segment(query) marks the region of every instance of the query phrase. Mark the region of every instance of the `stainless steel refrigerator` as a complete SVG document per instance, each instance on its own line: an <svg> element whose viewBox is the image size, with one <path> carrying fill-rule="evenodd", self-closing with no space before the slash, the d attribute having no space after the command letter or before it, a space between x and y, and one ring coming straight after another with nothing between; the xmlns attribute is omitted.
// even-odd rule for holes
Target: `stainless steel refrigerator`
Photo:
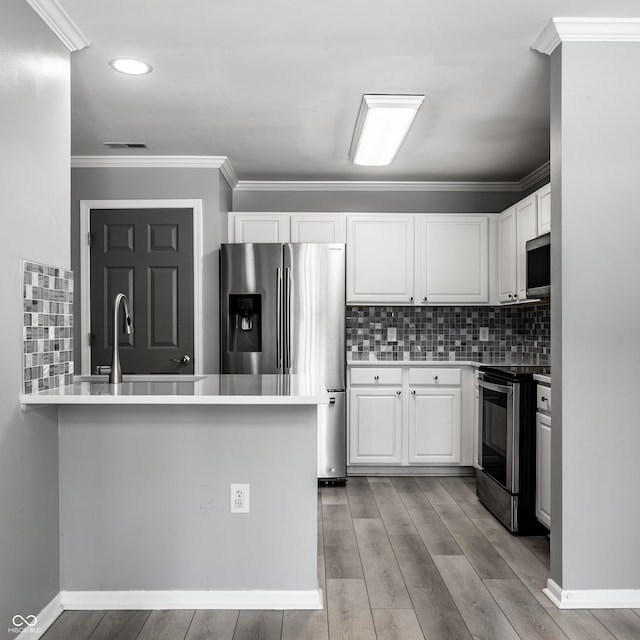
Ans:
<svg viewBox="0 0 640 640"><path fill-rule="evenodd" d="M331 403L320 407L318 429L318 479L343 480L346 476L345 311L345 244L291 243L286 244L256 243L252 244L222 244L220 257L221 373L267 374L271 373L314 374L322 377L330 394Z"/></svg>

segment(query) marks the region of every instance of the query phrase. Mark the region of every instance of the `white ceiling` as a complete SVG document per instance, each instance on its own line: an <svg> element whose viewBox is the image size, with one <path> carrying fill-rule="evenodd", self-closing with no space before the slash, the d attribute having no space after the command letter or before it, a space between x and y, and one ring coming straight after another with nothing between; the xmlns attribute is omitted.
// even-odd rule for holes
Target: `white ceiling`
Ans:
<svg viewBox="0 0 640 640"><path fill-rule="evenodd" d="M551 17L640 17L639 0L326 0L314 3L304 0L59 0L92 45L72 54L72 154L77 155L123 155L102 146L105 141L146 142L150 151L127 152L133 155L227 155L240 180L440 180L517 181L549 160L549 58L530 47ZM361 98L364 93L421 93L427 97L395 161L387 167L357 167L350 162L348 152ZM119 55L139 56L154 65L153 74L141 77L126 77L109 69L108 61Z"/></svg>

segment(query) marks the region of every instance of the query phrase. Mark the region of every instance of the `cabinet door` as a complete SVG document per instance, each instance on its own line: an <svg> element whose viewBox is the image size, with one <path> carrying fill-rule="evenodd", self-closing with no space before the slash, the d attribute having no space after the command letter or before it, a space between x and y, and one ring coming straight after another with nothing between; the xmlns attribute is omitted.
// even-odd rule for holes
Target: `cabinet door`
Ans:
<svg viewBox="0 0 640 640"><path fill-rule="evenodd" d="M536 516L546 527L550 528L551 524L551 418L539 412L536 415L536 432L537 442L536 465Z"/></svg>
<svg viewBox="0 0 640 640"><path fill-rule="evenodd" d="M549 183L536 192L537 206L537 234L540 235L547 233L551 231L551 187Z"/></svg>
<svg viewBox="0 0 640 640"><path fill-rule="evenodd" d="M398 386L387 388L351 388L349 397L350 405L349 438L350 449L349 458L351 464L400 464L402 456L401 448L402 436L402 405L401 390Z"/></svg>
<svg viewBox="0 0 640 640"><path fill-rule="evenodd" d="M414 217L403 215L390 216L378 215L374 216L349 216L347 220L347 304L367 303L414 304Z"/></svg>
<svg viewBox="0 0 640 640"><path fill-rule="evenodd" d="M290 237L289 227L290 223L290 214L239 213L233 214L234 238L233 242L240 243L277 243L288 242Z"/></svg>
<svg viewBox="0 0 640 640"><path fill-rule="evenodd" d="M499 217L498 223L499 245L499 263L498 272L499 286L498 293L500 302L513 302L516 298L516 226L515 207L511 207L502 213Z"/></svg>
<svg viewBox="0 0 640 640"><path fill-rule="evenodd" d="M531 239L537 237L537 218L536 195L532 194L515 205L516 215L517 243L516 241L517 263L516 271L517 277L517 298L520 300L526 300L526 242Z"/></svg>
<svg viewBox="0 0 640 640"><path fill-rule="evenodd" d="M457 215L439 216L424 215L419 217L418 265L417 266L419 299L420 303L473 304L488 302L488 217L480 215L466 216Z"/></svg>
<svg viewBox="0 0 640 640"><path fill-rule="evenodd" d="M342 214L291 214L291 242L341 243L346 242L346 216Z"/></svg>
<svg viewBox="0 0 640 640"><path fill-rule="evenodd" d="M409 405L409 464L424 463L459 464L460 460L461 412L461 389L429 388L415 388L411 389Z"/></svg>

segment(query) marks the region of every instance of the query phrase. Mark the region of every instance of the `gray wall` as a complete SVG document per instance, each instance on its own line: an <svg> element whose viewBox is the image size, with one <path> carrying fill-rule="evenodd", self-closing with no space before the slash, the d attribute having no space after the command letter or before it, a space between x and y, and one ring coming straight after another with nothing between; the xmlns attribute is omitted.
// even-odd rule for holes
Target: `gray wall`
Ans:
<svg viewBox="0 0 640 640"><path fill-rule="evenodd" d="M79 279L79 220L81 200L166 199L202 199L203 206L203 372L216 374L219 370L219 353L218 254L220 241L219 206L226 199L220 194L218 169L151 168L73 168L71 180L71 245L72 267ZM78 290L75 301L76 317L80 317L80 294ZM81 343L79 321L75 328L76 345ZM80 351L76 348L76 368L80 371Z"/></svg>
<svg viewBox="0 0 640 640"><path fill-rule="evenodd" d="M0 264L3 310L0 316L0 332L3 336L2 365L0 374L0 638L16 637L7 632L14 614L35 615L57 595L59 588L58 450L57 411L53 409L21 413L18 402L22 361L22 294L19 265L22 258L69 268L70 65L68 51L24 0L4 0L0 5L0 170L5 243L0 254Z"/></svg>
<svg viewBox="0 0 640 640"><path fill-rule="evenodd" d="M244 406L88 406L65 406L60 413L60 467L62 548L61 587L65 590L317 590L316 406ZM230 514L230 483L250 483L250 514Z"/></svg>
<svg viewBox="0 0 640 640"><path fill-rule="evenodd" d="M562 491L562 517L560 529L556 529L558 499L552 504L552 577L564 589L640 589L640 502L637 497L640 486L640 426L638 392L640 385L640 300L636 278L640 274L638 156L640 145L640 87L636 81L640 60L640 45L631 43L567 43L553 63L552 104L554 110L552 143L554 264L553 351L554 404L552 423L554 446L561 445L562 474L559 478L558 450L553 455L553 492ZM561 261L559 265L557 241L561 241Z"/></svg>
<svg viewBox="0 0 640 640"><path fill-rule="evenodd" d="M320 192L300 191L248 191L236 190L233 195L233 211L277 211L380 212L439 213L460 212L495 213L503 211L524 196L519 192L484 192L396 191L392 192L378 191L324 191Z"/></svg>

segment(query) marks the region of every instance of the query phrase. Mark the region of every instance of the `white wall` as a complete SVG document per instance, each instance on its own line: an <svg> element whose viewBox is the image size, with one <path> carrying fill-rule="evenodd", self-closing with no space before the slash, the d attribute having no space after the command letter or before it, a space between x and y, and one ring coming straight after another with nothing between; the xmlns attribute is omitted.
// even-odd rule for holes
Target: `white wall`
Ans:
<svg viewBox="0 0 640 640"><path fill-rule="evenodd" d="M640 463L640 400L640 296L637 283L640 272L639 158L640 140L640 87L636 79L640 63L640 43L566 43L552 61L552 232L553 242L552 363L554 383L553 438L552 577L564 590L640 590Z"/></svg>
<svg viewBox="0 0 640 640"><path fill-rule="evenodd" d="M501 212L523 197L520 192L420 191L308 191L244 191L240 189L233 192L233 211L285 211L384 212L407 212L430 213L466 212L489 213Z"/></svg>
<svg viewBox="0 0 640 640"><path fill-rule="evenodd" d="M24 258L69 269L69 234L70 76L69 53L55 36L24 0L3 0L0 4L0 171L2 201L3 247L0 253L0 284L3 304L0 327L3 343L0 383L0 638L16 637L8 632L13 615L36 615L59 591L58 439L56 410L39 410L23 414L18 405L22 360L22 294L19 263Z"/></svg>

